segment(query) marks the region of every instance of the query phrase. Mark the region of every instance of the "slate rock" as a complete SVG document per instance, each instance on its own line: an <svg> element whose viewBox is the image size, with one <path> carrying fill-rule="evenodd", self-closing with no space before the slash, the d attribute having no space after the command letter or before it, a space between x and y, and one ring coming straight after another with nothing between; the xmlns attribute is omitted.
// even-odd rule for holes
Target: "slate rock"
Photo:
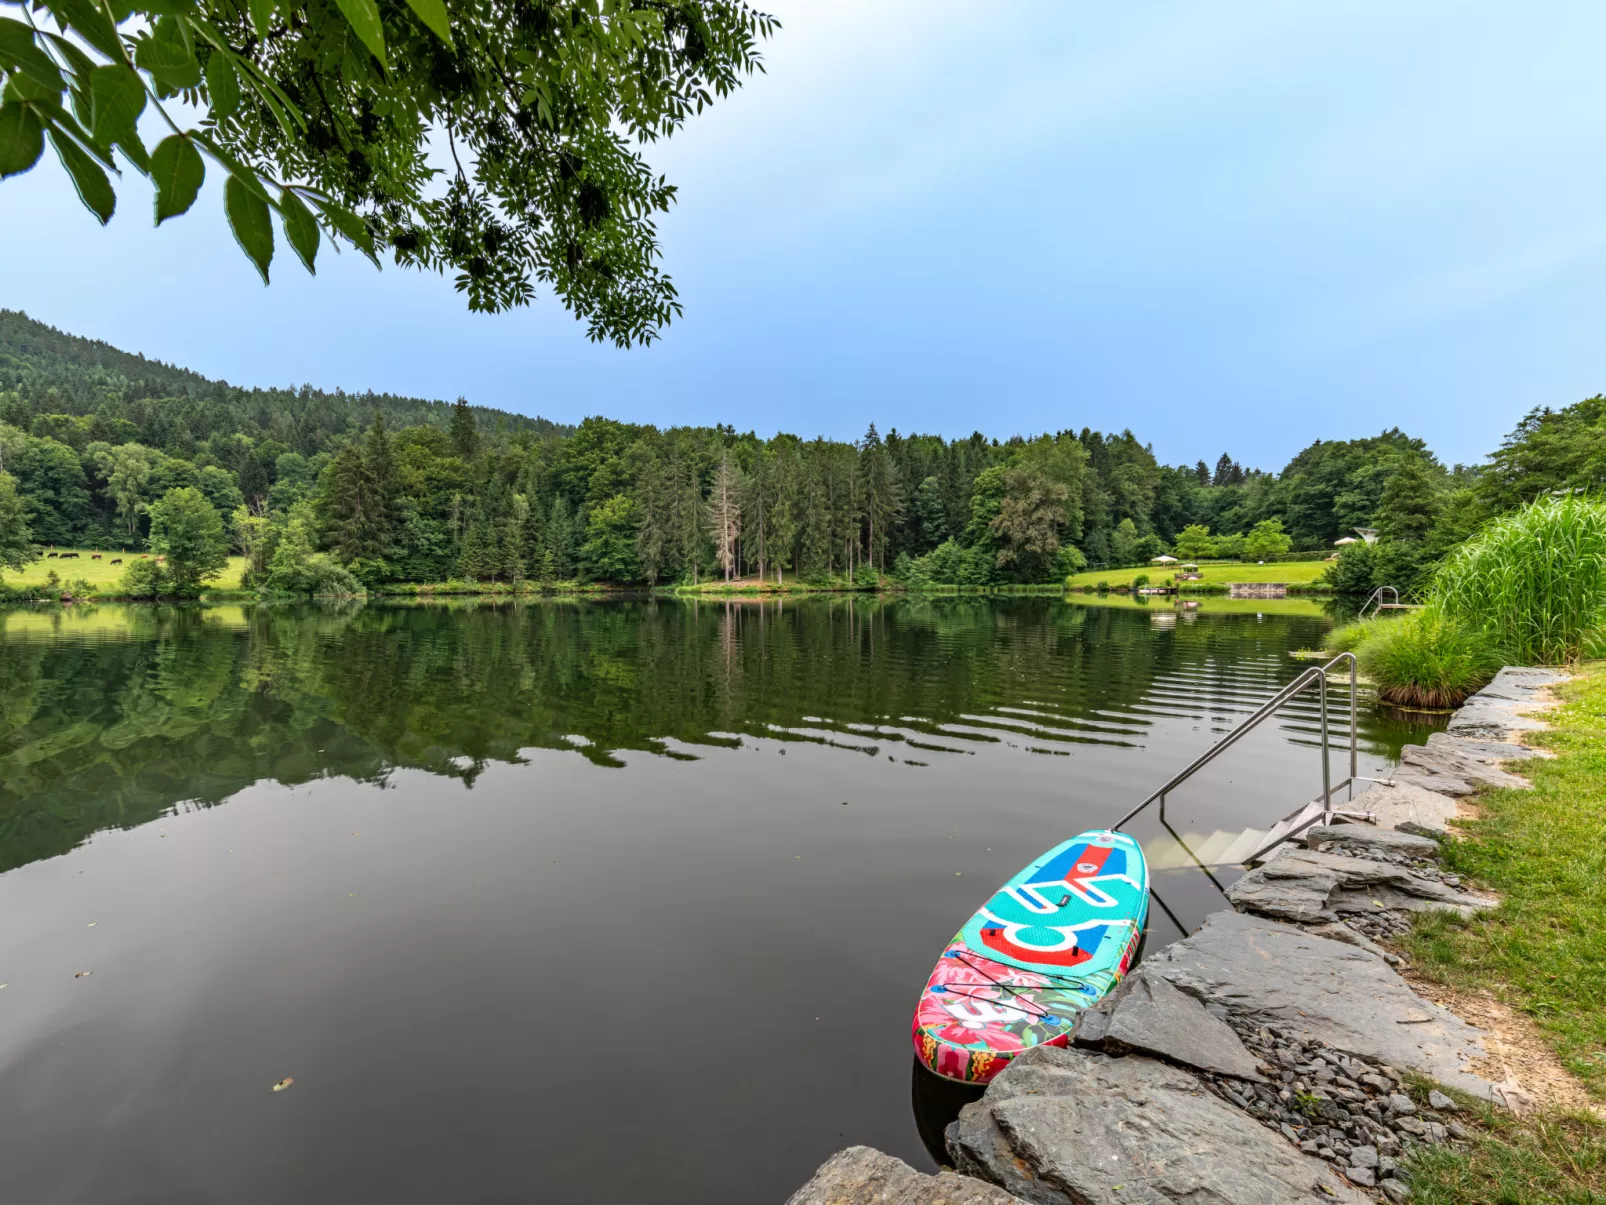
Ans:
<svg viewBox="0 0 1606 1205"><path fill-rule="evenodd" d="M1547 724L1528 713L1539 710L1539 705L1486 696L1473 696L1449 720L1444 731L1455 736L1473 736L1480 739L1509 740L1513 733L1543 729Z"/></svg>
<svg viewBox="0 0 1606 1205"><path fill-rule="evenodd" d="M1533 667L1508 667L1503 668L1492 681L1473 697L1480 698L1532 701L1538 698L1544 689L1568 680L1568 676L1558 671Z"/></svg>
<svg viewBox="0 0 1606 1205"><path fill-rule="evenodd" d="M1463 893L1439 881L1423 878L1401 865L1303 849L1255 869L1228 888L1226 897L1240 908L1274 918L1307 923L1332 922L1345 912L1372 912L1381 909L1415 911L1446 909L1464 917L1494 905L1495 901Z"/></svg>
<svg viewBox="0 0 1606 1205"><path fill-rule="evenodd" d="M1106 1019L1102 1025L1096 1020L1074 1035L1078 1045L1094 1045L1092 1034L1099 1034L1097 1045L1111 1053L1132 1051L1170 1060L1197 1069L1263 1083L1265 1079L1256 1069L1258 1062L1231 1028L1198 1000L1177 989L1167 978L1139 969L1125 978L1116 990L1082 1016L1104 1014Z"/></svg>
<svg viewBox="0 0 1606 1205"><path fill-rule="evenodd" d="M1307 830L1303 837L1304 844L1309 848L1318 851L1331 844L1343 844L1360 847L1383 854L1396 854L1414 858L1437 860L1442 852L1437 842L1428 838L1392 829L1363 824L1341 823L1328 826L1319 825Z"/></svg>
<svg viewBox="0 0 1606 1205"><path fill-rule="evenodd" d="M1296 1150L1280 1136L1210 1092L1192 1072L1137 1055L1119 1058L1068 1048L1036 1047L1018 1056L989 1086L982 1100L965 1106L948 1132L948 1150L959 1170L991 1181L1034 1205L1115 1205L1134 1202L1162 1205L1185 1201L1225 1205L1283 1205L1319 1194L1325 1200L1361 1205L1368 1199L1343 1182L1327 1165Z"/></svg>
<svg viewBox="0 0 1606 1205"><path fill-rule="evenodd" d="M1386 962L1356 947L1316 936L1296 926L1231 911L1212 913L1198 932L1145 959L1144 972L1160 974L1194 998L1227 1006L1234 1028L1242 1031L1271 1026L1302 1042L1321 1041L1377 1067L1413 1068L1437 1080L1488 1099L1492 1085L1465 1069L1468 1063L1486 1057L1478 1030L1440 1007L1420 998Z"/></svg>
<svg viewBox="0 0 1606 1205"><path fill-rule="evenodd" d="M1431 1108L1441 1112L1458 1112L1461 1108L1454 1100L1446 1094L1436 1089L1432 1089L1429 1093L1428 1101Z"/></svg>
<svg viewBox="0 0 1606 1205"><path fill-rule="evenodd" d="M1393 1205L1404 1205L1411 1197L1411 1190L1399 1180L1390 1178L1382 1181L1381 1188L1384 1194Z"/></svg>
<svg viewBox="0 0 1606 1205"><path fill-rule="evenodd" d="M1459 808L1454 799L1431 789L1399 782L1374 784L1343 806L1348 810L1370 812L1379 828L1398 828L1405 823L1414 823L1431 830L1444 831L1450 821L1458 816Z"/></svg>
<svg viewBox="0 0 1606 1205"><path fill-rule="evenodd" d="M1531 746L1508 741L1483 739L1472 736L1451 734L1447 732L1436 732L1429 735L1425 744L1431 748L1445 748L1463 756L1488 763L1496 764L1506 761L1552 757L1550 752Z"/></svg>
<svg viewBox="0 0 1606 1205"><path fill-rule="evenodd" d="M1407 745L1402 749L1399 768L1394 777L1406 779L1450 795L1468 795L1480 786L1501 787L1526 787L1527 781L1500 768L1497 763L1479 758L1460 748L1450 739L1437 744Z"/></svg>
<svg viewBox="0 0 1606 1205"><path fill-rule="evenodd" d="M1378 1151L1374 1146L1364 1144L1352 1148L1349 1154L1349 1162L1352 1167L1370 1168L1374 1169L1378 1167L1380 1158Z"/></svg>
<svg viewBox="0 0 1606 1205"><path fill-rule="evenodd" d="M1351 1166L1346 1171L1346 1175L1352 1183L1366 1187L1374 1187L1377 1181L1375 1173L1371 1168L1365 1167Z"/></svg>
<svg viewBox="0 0 1606 1205"><path fill-rule="evenodd" d="M947 1171L934 1176L919 1173L900 1160L871 1148L856 1145L841 1151L821 1166L810 1180L790 1198L787 1205L1022 1205L1018 1200L995 1186Z"/></svg>

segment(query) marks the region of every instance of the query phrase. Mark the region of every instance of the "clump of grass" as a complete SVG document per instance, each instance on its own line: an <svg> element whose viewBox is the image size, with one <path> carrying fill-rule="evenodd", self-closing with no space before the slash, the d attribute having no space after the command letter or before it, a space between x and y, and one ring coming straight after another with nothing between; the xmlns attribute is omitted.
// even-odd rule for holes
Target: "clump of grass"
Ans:
<svg viewBox="0 0 1606 1205"><path fill-rule="evenodd" d="M1387 702L1408 707L1436 709L1456 706L1485 684L1507 663L1507 653L1488 630L1464 624L1432 606L1425 610L1384 622L1363 635L1354 648L1361 672L1377 685L1379 697Z"/></svg>
<svg viewBox="0 0 1606 1205"><path fill-rule="evenodd" d="M1517 661L1533 664L1554 664L1575 660L1606 624L1606 500L1576 495L1543 499L1490 522L1446 561L1435 578L1431 597L1447 616L1470 626L1487 626Z"/></svg>
<svg viewBox="0 0 1606 1205"><path fill-rule="evenodd" d="M1337 627L1328 632L1323 641L1323 647L1335 653L1352 652L1363 642L1380 631L1384 625L1393 622L1394 617L1374 616L1370 618L1355 620Z"/></svg>

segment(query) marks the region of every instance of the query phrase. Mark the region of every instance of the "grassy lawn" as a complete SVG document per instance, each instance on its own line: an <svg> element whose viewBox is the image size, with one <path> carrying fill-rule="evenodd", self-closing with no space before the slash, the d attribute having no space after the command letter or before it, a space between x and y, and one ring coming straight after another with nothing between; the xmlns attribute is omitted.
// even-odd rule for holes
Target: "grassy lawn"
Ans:
<svg viewBox="0 0 1606 1205"><path fill-rule="evenodd" d="M1321 560L1269 564L1243 563L1211 564L1202 567L1203 584L1258 583L1283 583L1293 585L1307 585L1313 583L1327 567ZM1067 584L1072 588L1095 586L1102 580L1112 587L1129 584L1138 574L1148 574L1151 585L1169 584L1169 580L1178 568L1174 566L1149 566L1083 572L1070 577Z"/></svg>
<svg viewBox="0 0 1606 1205"><path fill-rule="evenodd" d="M115 592L128 561L141 554L89 549L62 549L79 552L79 559L63 562L56 558L42 558L19 571L7 571L1 579L8 585L42 585L51 571L55 571L63 582L81 579L88 581L96 592ZM229 590L238 589L245 562L243 557L230 557L226 569L207 586L211 589ZM111 559L122 556L124 564L111 565ZM90 559L96 551L101 553L100 561Z"/></svg>
<svg viewBox="0 0 1606 1205"><path fill-rule="evenodd" d="M1560 688L1566 704L1553 715L1551 729L1530 738L1557 753L1556 759L1521 763L1534 789L1488 791L1477 798L1480 818L1463 825L1465 836L1448 847L1446 860L1455 870L1497 890L1504 898L1499 908L1465 923L1440 913L1423 919L1405 945L1421 974L1444 982L1491 991L1507 1005L1530 1015L1564 1064L1596 1099L1606 1100L1606 661L1583 665L1578 679ZM1464 1151L1437 1149L1418 1158L1415 1201L1423 1205L1457 1202L1606 1203L1606 1121L1546 1112L1526 1119L1491 1110L1480 1116L1475 1139Z"/></svg>
<svg viewBox="0 0 1606 1205"><path fill-rule="evenodd" d="M1267 614L1321 617L1326 615L1321 599L1309 597L1257 600L1208 595L1191 600L1198 603L1197 608L1182 611L1172 605L1174 600L1171 596L1156 598L1131 594L1074 594L1064 597L1068 605L1145 611L1149 613L1190 614Z"/></svg>

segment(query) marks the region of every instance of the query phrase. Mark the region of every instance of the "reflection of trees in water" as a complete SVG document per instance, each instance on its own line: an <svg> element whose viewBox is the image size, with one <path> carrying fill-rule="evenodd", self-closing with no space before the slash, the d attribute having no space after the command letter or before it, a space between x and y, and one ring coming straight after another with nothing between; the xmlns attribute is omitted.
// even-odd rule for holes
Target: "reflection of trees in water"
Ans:
<svg viewBox="0 0 1606 1205"><path fill-rule="evenodd" d="M143 823L179 803L216 803L261 778L292 784L330 774L376 781L394 766L418 767L468 780L490 761L515 761L524 748L575 748L598 764L617 765L621 749L685 756L674 744L730 744L731 734L785 735L775 729L869 726L872 742L901 739L883 728L917 717L923 731L1008 707L1045 716L1065 740L1084 739L1149 697L1161 676L1183 671L1206 692L1269 688L1297 671L1284 651L1316 640L1323 623L1303 616L1202 622L1155 631L1144 613L1064 605L1057 599L948 597L886 601L856 598L733 604L648 600L532 604L251 608L234 629L209 621L201 608L129 608L117 639L10 639L0 642L0 870L66 851L97 829ZM1135 740L1149 721L1138 710L1122 717L1114 739Z"/></svg>

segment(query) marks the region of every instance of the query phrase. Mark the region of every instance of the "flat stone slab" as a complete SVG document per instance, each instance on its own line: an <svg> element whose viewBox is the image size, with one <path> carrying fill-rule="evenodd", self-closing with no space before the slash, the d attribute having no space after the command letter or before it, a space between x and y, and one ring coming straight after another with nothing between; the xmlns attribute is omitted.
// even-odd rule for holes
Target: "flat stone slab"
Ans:
<svg viewBox="0 0 1606 1205"><path fill-rule="evenodd" d="M1277 919L1305 923L1332 922L1345 913L1399 910L1417 912L1444 908L1464 917L1494 905L1496 901L1456 890L1445 883L1414 874L1407 866L1311 850L1296 850L1248 873L1226 890L1226 897L1238 908Z"/></svg>
<svg viewBox="0 0 1606 1205"><path fill-rule="evenodd" d="M1370 825L1342 823L1329 826L1316 826L1303 833L1303 842L1308 848L1319 851L1330 845L1344 845L1363 848L1382 854L1400 855L1421 859L1438 860L1441 852L1438 842L1425 837Z"/></svg>
<svg viewBox="0 0 1606 1205"><path fill-rule="evenodd" d="M1393 828L1405 823L1412 823L1431 830L1446 831L1449 821L1459 816L1459 806L1453 798L1432 790L1397 782L1393 784L1374 784L1345 806L1373 813L1378 827Z"/></svg>
<svg viewBox="0 0 1606 1205"><path fill-rule="evenodd" d="M1452 738L1420 746L1405 746L1401 753L1400 766L1394 777L1404 778L1451 795L1467 795L1480 786L1501 787L1527 787L1527 781L1500 768L1496 761L1476 756L1460 747Z"/></svg>
<svg viewBox="0 0 1606 1205"><path fill-rule="evenodd" d="M1300 927L1230 911L1211 913L1201 930L1145 960L1145 972L1157 972L1205 1004L1221 1004L1237 1027L1285 1026L1302 1040L1321 1040L1364 1061L1415 1070L1488 1099L1492 1085L1466 1069L1470 1062L1486 1056L1479 1031L1446 1010L1420 998L1386 962L1361 948L1313 935Z"/></svg>
<svg viewBox="0 0 1606 1205"><path fill-rule="evenodd" d="M1209 1091L1191 1072L1138 1055L1118 1058L1066 1048L1036 1047L1017 1057L989 1087L982 1100L965 1106L948 1131L948 1148L957 1169L992 1181L1032 1205L1177 1205L1288 1205L1292 1202L1323 1200L1362 1205L1370 1200L1346 1184L1324 1162L1304 1154L1277 1134Z"/></svg>
<svg viewBox="0 0 1606 1205"><path fill-rule="evenodd" d="M1545 688L1568 680L1568 675L1558 671L1533 667L1508 667L1502 669L1490 683L1472 697L1524 701L1534 701Z"/></svg>
<svg viewBox="0 0 1606 1205"><path fill-rule="evenodd" d="M1477 737L1451 734L1447 732L1436 732L1429 735L1426 744L1429 748L1443 747L1475 760L1497 765L1501 762L1554 756L1547 751L1515 742L1483 739Z"/></svg>
<svg viewBox="0 0 1606 1205"><path fill-rule="evenodd" d="M788 1205L1023 1205L1018 1199L998 1188L978 1180L946 1171L934 1176L919 1173L900 1160L871 1148L856 1145L839 1152L818 1169L810 1181L789 1198Z"/></svg>
<svg viewBox="0 0 1606 1205"><path fill-rule="evenodd" d="M1509 740L1513 733L1543 729L1547 724L1527 713L1543 709L1543 705L1474 695L1450 718L1445 731L1454 736L1469 735L1484 739Z"/></svg>
<svg viewBox="0 0 1606 1205"><path fill-rule="evenodd" d="M1198 1069L1265 1083L1257 1068L1257 1061L1226 1022L1210 1014L1198 1000L1181 991L1162 976L1140 968L1121 981L1116 990L1078 1017L1074 1039L1079 1045L1096 1046L1107 1052L1135 1052L1159 1057Z"/></svg>

